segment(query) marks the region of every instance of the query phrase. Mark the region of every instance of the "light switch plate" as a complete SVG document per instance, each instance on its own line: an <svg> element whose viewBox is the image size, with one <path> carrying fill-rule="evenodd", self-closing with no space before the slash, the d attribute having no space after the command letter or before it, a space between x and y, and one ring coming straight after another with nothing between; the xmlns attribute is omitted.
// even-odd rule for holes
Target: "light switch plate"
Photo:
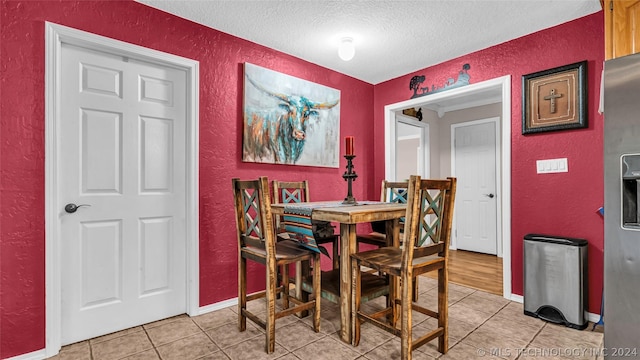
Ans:
<svg viewBox="0 0 640 360"><path fill-rule="evenodd" d="M536 167L538 174L545 173L555 173L568 172L568 163L567 158L557 158L559 159L554 159L536 160Z"/></svg>

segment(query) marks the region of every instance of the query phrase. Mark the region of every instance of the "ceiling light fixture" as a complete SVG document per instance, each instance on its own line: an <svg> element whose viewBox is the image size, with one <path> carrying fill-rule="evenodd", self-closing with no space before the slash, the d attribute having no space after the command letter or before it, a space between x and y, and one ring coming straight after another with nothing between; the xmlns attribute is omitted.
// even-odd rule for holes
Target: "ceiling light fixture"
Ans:
<svg viewBox="0 0 640 360"><path fill-rule="evenodd" d="M353 38L349 37L345 37L341 39L340 44L338 50L338 54L340 58L344 61L348 61L352 59L354 57L355 53L355 49L353 41Z"/></svg>

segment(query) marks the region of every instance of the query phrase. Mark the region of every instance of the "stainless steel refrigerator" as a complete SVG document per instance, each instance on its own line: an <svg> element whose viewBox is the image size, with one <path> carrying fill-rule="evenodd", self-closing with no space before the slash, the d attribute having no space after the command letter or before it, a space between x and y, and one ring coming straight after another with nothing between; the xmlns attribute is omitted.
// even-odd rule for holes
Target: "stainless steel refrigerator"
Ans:
<svg viewBox="0 0 640 360"><path fill-rule="evenodd" d="M640 357L640 185L640 53L605 62L604 87L604 233L604 342L608 359L626 359Z"/></svg>

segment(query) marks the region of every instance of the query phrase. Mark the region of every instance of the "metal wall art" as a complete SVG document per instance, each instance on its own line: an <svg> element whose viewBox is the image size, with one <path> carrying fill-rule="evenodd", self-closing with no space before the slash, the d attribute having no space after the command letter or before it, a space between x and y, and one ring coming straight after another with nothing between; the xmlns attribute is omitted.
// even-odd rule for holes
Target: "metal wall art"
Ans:
<svg viewBox="0 0 640 360"><path fill-rule="evenodd" d="M468 73L470 66L469 64L464 64L458 75L457 79L449 78L447 82L441 86L431 85L431 88L427 87L421 87L421 85L425 80L425 75L413 76L410 81L409 88L414 92L411 98L415 98L440 92L467 85L470 83L470 77Z"/></svg>

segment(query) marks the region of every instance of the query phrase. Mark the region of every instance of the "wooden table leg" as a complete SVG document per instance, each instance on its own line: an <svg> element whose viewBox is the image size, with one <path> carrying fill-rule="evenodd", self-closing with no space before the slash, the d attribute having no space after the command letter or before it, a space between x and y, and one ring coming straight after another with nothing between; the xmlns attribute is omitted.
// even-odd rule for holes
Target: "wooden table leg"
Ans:
<svg viewBox="0 0 640 360"><path fill-rule="evenodd" d="M340 224L341 241L340 264L340 305L341 327L340 336L343 341L350 344L352 339L351 318L351 273L350 255L356 252L356 224Z"/></svg>
<svg viewBox="0 0 640 360"><path fill-rule="evenodd" d="M392 323L395 327L401 310L399 305L397 305L395 300L399 298L400 280L398 277L391 277L390 281L389 294L387 298L387 306L391 306L393 308L392 317ZM398 218L386 221L386 232L387 246L396 247L400 247L400 229L399 220Z"/></svg>

